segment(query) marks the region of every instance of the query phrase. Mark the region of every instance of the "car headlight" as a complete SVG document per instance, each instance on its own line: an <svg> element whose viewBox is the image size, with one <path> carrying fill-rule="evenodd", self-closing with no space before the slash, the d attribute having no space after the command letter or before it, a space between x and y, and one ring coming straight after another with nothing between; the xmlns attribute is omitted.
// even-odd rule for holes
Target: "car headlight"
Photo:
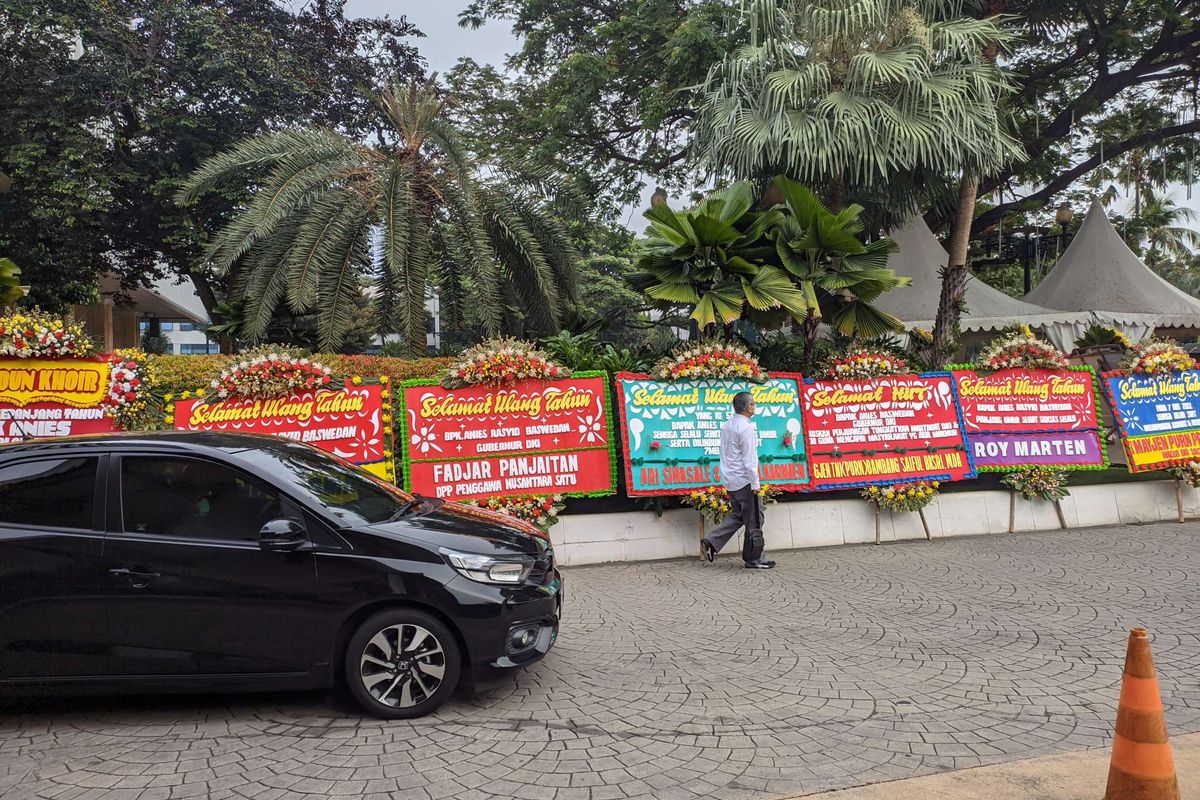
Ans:
<svg viewBox="0 0 1200 800"><path fill-rule="evenodd" d="M442 553L456 570L468 578L479 582L515 585L521 583L528 574L532 565L524 561L505 560L479 554L463 553L442 549Z"/></svg>

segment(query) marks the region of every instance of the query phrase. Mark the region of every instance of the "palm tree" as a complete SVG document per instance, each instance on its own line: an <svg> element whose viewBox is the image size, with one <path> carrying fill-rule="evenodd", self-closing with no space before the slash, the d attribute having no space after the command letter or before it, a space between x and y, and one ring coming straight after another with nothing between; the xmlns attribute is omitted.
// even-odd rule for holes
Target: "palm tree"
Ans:
<svg viewBox="0 0 1200 800"><path fill-rule="evenodd" d="M179 191L180 202L190 202L224 181L252 170L258 177L255 198L216 235L209 258L221 275L237 269L234 300L244 300L247 315L241 333L253 339L264 335L275 310L284 302L294 314L316 312L320 346L334 349L344 337L357 299L369 284L381 332L399 330L413 355L425 352L426 292L436 280L442 295L443 316L460 325L469 311L489 336L510 331L524 319L533 329L550 330L576 294L575 251L562 225L549 211L547 185L535 172L513 174L497 171L484 179L444 113L447 102L431 79L406 86L393 85L379 95L379 106L387 123L386 144L371 147L324 128L279 131L250 138L203 163Z"/></svg>
<svg viewBox="0 0 1200 800"><path fill-rule="evenodd" d="M1142 251L1146 264L1157 270L1177 260L1187 260L1200 245L1200 232L1182 223L1196 222L1200 217L1192 208L1177 206L1167 197L1148 191L1143 198L1139 211L1130 221L1126 235L1134 239L1133 245Z"/></svg>
<svg viewBox="0 0 1200 800"><path fill-rule="evenodd" d="M823 319L842 335L854 338L874 338L902 330L903 322L871 304L884 292L911 283L911 279L897 275L887 264L888 254L896 249L895 243L887 237L864 243L860 240L865 227L861 219L863 208L853 203L834 215L806 186L780 176L773 183L783 198L787 214L780 214L768 235L774 242L779 262L804 293L809 313L803 324L805 370L811 366L819 322Z"/></svg>
<svg viewBox="0 0 1200 800"><path fill-rule="evenodd" d="M639 242L638 272L629 277L630 284L647 295L660 310L669 311L685 306L705 336L714 334L721 325L727 332L735 321L746 319L762 327L777 327L789 316L800 321L809 314L804 295L793 285L784 269L764 263L773 253L773 246L766 233L782 214L775 209L760 213L753 211L753 193L749 182L738 182L727 189L710 194L689 210L672 210L666 202L651 207L644 215L651 222L645 239Z"/></svg>
<svg viewBox="0 0 1200 800"><path fill-rule="evenodd" d="M980 172L1001 166L1019 152L1017 141L1009 134L999 102L1011 84L982 54L990 44L1013 38L995 22L957 16L961 7L953 0L745 0L742 9L750 41L712 69L703 88L696 145L701 155L716 171L743 179L783 174L820 188L835 212L843 206L849 193L891 188L896 213L907 214L921 197L921 185L903 178L918 173L956 175L966 168Z"/></svg>
<svg viewBox="0 0 1200 800"><path fill-rule="evenodd" d="M1014 39L994 18L981 20L962 15L961 0L742 0L742 14L749 41L711 70L701 93L696 150L719 173L758 180L780 173L820 188L833 211L840 211L851 196L874 196L881 211L877 224L888 226L931 202L927 189L955 178L960 189L951 234L950 262L944 281L938 328L944 340L955 326L966 282L967 247L979 176L1023 154L1010 132L1001 102L1014 87L994 63L997 49Z"/></svg>
<svg viewBox="0 0 1200 800"><path fill-rule="evenodd" d="M673 211L664 203L645 213L652 222L636 266L643 271L630 277L630 282L665 310L685 306L706 335L742 319L763 330L776 329L789 319L804 331L806 360L810 360L820 321L825 320L845 336L870 338L902 329L901 322L870 304L883 292L910 282L886 267L887 256L896 246L887 238L863 244L862 206L852 205L834 215L808 189L795 181L777 176L772 185L783 202L763 212L753 211L752 186L745 181L710 195L689 211Z"/></svg>

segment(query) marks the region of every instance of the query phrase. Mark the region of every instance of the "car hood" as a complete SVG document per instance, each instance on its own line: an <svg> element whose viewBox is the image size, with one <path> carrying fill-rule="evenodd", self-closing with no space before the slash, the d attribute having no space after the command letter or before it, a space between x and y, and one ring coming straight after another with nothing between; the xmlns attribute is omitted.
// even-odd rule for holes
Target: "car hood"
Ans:
<svg viewBox="0 0 1200 800"><path fill-rule="evenodd" d="M394 522L375 524L368 529L373 533L399 536L418 540L424 544L467 552L501 556L518 554L536 557L550 546L545 538L532 534L505 520L496 513L458 504L433 501L423 509Z"/></svg>

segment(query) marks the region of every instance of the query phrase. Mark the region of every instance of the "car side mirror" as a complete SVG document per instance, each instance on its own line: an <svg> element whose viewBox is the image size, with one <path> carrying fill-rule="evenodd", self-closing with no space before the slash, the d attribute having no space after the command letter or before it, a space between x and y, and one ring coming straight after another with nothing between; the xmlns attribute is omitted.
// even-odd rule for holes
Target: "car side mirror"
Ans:
<svg viewBox="0 0 1200 800"><path fill-rule="evenodd" d="M289 552L307 548L308 542L306 529L302 523L294 519L280 518L269 521L261 528L259 544L262 550L277 552Z"/></svg>

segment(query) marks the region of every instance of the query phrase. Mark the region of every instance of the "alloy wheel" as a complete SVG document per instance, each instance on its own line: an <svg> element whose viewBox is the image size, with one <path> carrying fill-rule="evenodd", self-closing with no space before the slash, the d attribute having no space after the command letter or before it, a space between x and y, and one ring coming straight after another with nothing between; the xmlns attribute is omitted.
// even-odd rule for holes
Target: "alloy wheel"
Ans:
<svg viewBox="0 0 1200 800"><path fill-rule="evenodd" d="M363 685L375 700L385 705L398 708L409 708L425 702L435 694L442 685L446 670L446 656L441 643L428 629L416 624L396 624L382 629L368 641L360 658L360 674Z"/></svg>

